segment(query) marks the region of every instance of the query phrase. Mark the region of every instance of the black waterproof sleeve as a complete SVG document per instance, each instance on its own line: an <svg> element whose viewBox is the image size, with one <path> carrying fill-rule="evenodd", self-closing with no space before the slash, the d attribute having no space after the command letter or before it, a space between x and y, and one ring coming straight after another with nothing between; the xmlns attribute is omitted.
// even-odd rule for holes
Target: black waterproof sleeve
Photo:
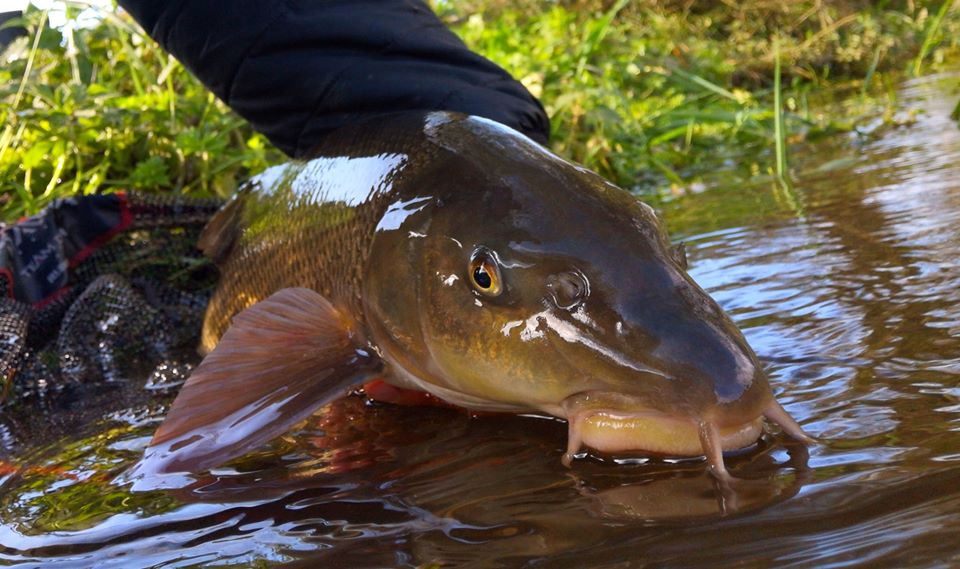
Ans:
<svg viewBox="0 0 960 569"><path fill-rule="evenodd" d="M514 128L542 143L547 141L550 125L542 106L523 86L497 65L470 51L421 0L120 0L119 4L131 13L147 32L197 76L215 94L290 156L302 156L311 150L325 133L361 118L407 110L450 110L486 117Z"/></svg>

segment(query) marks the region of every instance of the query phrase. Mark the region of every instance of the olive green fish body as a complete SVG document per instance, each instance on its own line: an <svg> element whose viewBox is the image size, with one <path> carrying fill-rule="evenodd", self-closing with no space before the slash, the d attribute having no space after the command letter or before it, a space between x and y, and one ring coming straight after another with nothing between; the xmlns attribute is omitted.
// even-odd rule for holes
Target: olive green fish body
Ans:
<svg viewBox="0 0 960 569"><path fill-rule="evenodd" d="M515 131L488 120L446 113L396 115L336 131L310 160L270 168L250 182L209 224L199 244L220 266L222 277L206 315L202 348L209 353L182 390L150 448L166 470L206 468L265 442L348 388L375 376L471 409L544 413L569 421L568 464L584 445L606 452L641 451L673 455L706 455L719 478L727 478L721 452L755 443L765 416L799 439L807 436L775 401L760 362L730 318L688 275L682 250L672 246L654 210L583 167L567 162Z"/></svg>

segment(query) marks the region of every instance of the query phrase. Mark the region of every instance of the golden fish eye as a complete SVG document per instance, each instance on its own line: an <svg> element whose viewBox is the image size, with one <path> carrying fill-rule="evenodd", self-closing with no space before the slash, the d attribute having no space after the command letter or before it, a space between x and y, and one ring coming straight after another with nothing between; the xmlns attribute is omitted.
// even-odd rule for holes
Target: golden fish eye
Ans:
<svg viewBox="0 0 960 569"><path fill-rule="evenodd" d="M490 296L494 296L499 295L502 290L501 281L498 264L493 256L489 252L481 250L474 254L471 260L469 270L471 282L476 289L483 294Z"/></svg>

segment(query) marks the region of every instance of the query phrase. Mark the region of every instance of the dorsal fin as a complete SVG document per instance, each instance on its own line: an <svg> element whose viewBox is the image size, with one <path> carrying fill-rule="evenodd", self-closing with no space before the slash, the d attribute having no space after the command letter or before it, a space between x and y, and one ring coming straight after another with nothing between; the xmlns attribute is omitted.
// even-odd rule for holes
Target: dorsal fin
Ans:
<svg viewBox="0 0 960 569"><path fill-rule="evenodd" d="M163 423L155 433L142 464L150 464L147 470L158 472L194 472L211 468L257 447L281 434L325 404L343 395L378 371L379 362L357 346L351 321L315 291L302 288L288 288L278 292L238 314L216 348L202 361L182 388Z"/></svg>
<svg viewBox="0 0 960 569"><path fill-rule="evenodd" d="M198 241L198 248L217 265L221 265L233 248L239 236L242 229L243 198L244 192L240 192L231 199L208 221L201 234Z"/></svg>

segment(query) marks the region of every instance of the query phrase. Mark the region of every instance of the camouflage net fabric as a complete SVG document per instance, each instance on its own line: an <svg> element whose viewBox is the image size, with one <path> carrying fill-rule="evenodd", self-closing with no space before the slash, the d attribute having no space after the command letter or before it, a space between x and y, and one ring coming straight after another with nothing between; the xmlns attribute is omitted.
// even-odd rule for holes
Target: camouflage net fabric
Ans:
<svg viewBox="0 0 960 569"><path fill-rule="evenodd" d="M204 224L221 204L219 200L119 193L59 200L39 214L0 229L0 379L4 406L43 402L56 393L80 384L121 382L136 377L148 377L146 388L165 389L182 383L194 362L204 309L217 277L216 270L195 247Z"/></svg>

